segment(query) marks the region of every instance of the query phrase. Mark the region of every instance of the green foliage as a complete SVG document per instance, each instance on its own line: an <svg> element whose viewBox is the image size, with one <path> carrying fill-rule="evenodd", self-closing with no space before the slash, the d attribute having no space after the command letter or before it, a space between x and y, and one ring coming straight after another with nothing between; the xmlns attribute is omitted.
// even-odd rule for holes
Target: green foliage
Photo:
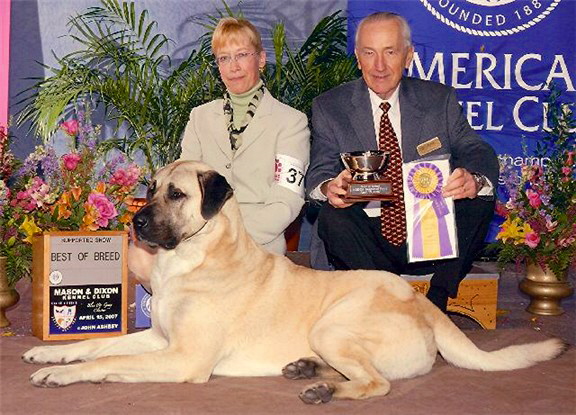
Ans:
<svg viewBox="0 0 576 415"><path fill-rule="evenodd" d="M30 245L25 244L20 242L18 232L16 226L16 220L12 219L3 225L4 229L0 231L0 238L3 238L0 242L0 256L7 257L6 270L9 286L13 287L19 279L26 276L30 277L32 258L32 251ZM16 233L15 235L4 240L4 238L9 233L5 230L13 229Z"/></svg>
<svg viewBox="0 0 576 415"><path fill-rule="evenodd" d="M51 136L59 125L74 109L78 102L88 99L105 107L107 120L115 120L119 131L128 131L123 137L108 140L102 144L106 149L117 148L131 157L139 153L143 155L151 172L179 157L181 137L193 107L222 96L223 89L210 49L210 36L218 20L225 16L242 16L241 12L235 14L223 0L224 9L213 16L208 16L203 24L207 31L200 39L200 46L178 65L174 65L165 51L170 40L158 30L158 23L151 19L147 10L137 11L135 3L117 0L100 0L101 4L69 19L70 37L80 45L80 49L65 56L56 58L59 64L55 67L46 67L53 75L39 81L30 89L23 92L30 94L22 100L27 104L18 116L18 123L31 120L37 133L45 140ZM309 114L312 100L317 95L345 81L353 79L358 75L354 59L346 54L346 31L345 18L336 13L320 21L303 45L295 51L287 44L283 23L276 24L273 30L274 63L268 63L263 78L272 95L287 104Z"/></svg>
<svg viewBox="0 0 576 415"><path fill-rule="evenodd" d="M71 37L83 48L58 59L59 67L49 68L53 75L40 81L33 87L25 108L19 115L18 121L32 120L37 133L44 139L48 139L77 104L86 99L104 103L108 120L114 120L129 132L122 138L104 142L104 147L117 148L131 156L139 151L143 154L149 169L153 171L177 158L179 154L179 142L191 108L221 92L207 46L203 45L198 51L193 51L179 66L173 66L169 56L163 53L169 40L165 35L157 32L157 23L150 19L147 9L138 13L133 2L129 3L116 0L101 0L101 6L89 8L86 12L70 19Z"/></svg>
<svg viewBox="0 0 576 415"><path fill-rule="evenodd" d="M304 43L297 51L291 50L285 38L284 26L280 24L276 25L273 31L273 40L276 62L272 64L268 64L265 76L265 82L272 95L281 101L303 112L310 116L312 100L320 94L344 82L357 78L359 74L355 59L347 55L346 19L337 12L324 18L318 23Z"/></svg>

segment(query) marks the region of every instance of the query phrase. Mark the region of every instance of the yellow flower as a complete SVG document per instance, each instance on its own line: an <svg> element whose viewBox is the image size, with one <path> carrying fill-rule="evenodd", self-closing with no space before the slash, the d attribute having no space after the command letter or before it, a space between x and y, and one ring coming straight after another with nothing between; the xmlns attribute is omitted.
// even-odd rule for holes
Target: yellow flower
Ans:
<svg viewBox="0 0 576 415"><path fill-rule="evenodd" d="M37 233L41 233L42 231L43 230L36 225L33 217L31 218L27 216L26 216L22 224L20 225L19 229L23 231L27 236L23 241L31 244L33 235Z"/></svg>
<svg viewBox="0 0 576 415"><path fill-rule="evenodd" d="M496 237L497 239L501 240L506 243L509 239L515 244L521 244L525 242L525 237L526 233L532 232L532 229L528 223L522 223L520 218L516 218L512 219L509 216L501 226L501 230Z"/></svg>
<svg viewBox="0 0 576 415"><path fill-rule="evenodd" d="M68 219L72 213L70 209L71 205L70 204L70 192L64 192L60 197L58 201L52 206L51 212L54 213L55 208L58 208L58 219Z"/></svg>
<svg viewBox="0 0 576 415"><path fill-rule="evenodd" d="M70 190L71 193L74 198L75 202L79 200L82 193L82 189L80 187L76 186L72 186Z"/></svg>
<svg viewBox="0 0 576 415"><path fill-rule="evenodd" d="M104 182L100 181L99 181L96 186L94 191L97 193L105 193L106 191L106 185Z"/></svg>
<svg viewBox="0 0 576 415"><path fill-rule="evenodd" d="M125 212L118 220L119 222L126 225L129 225L133 218L134 214L130 212Z"/></svg>
<svg viewBox="0 0 576 415"><path fill-rule="evenodd" d="M94 231L99 229L99 225L95 222L98 216L98 211L94 207L94 206L88 203L84 203L85 213L81 227L80 225L80 230L87 230Z"/></svg>

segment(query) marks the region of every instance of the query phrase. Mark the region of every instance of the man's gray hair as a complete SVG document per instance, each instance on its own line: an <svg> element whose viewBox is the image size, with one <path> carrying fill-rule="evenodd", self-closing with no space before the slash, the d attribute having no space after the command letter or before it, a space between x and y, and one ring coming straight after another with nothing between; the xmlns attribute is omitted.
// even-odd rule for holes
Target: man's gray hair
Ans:
<svg viewBox="0 0 576 415"><path fill-rule="evenodd" d="M362 19L358 25L355 36L355 46L358 42L359 32L364 24L383 21L396 20L400 25L403 37L405 41L405 46L409 48L412 44L411 37L411 30L409 25L406 19L402 16L398 14L391 12L375 12Z"/></svg>

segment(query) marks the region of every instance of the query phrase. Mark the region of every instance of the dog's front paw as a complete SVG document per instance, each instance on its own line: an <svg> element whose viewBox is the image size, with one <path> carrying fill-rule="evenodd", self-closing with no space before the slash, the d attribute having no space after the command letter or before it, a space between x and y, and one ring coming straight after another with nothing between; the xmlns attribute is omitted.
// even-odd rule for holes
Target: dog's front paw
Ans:
<svg viewBox="0 0 576 415"><path fill-rule="evenodd" d="M78 377L78 371L72 366L53 366L51 367L43 368L37 371L30 376L30 381L34 386L43 387L58 387L65 386L83 380Z"/></svg>
<svg viewBox="0 0 576 415"><path fill-rule="evenodd" d="M305 378L309 379L316 376L316 370L317 364L313 360L307 359L300 359L296 361L291 363L290 363L283 368L282 373L285 378L294 380L295 379L301 379Z"/></svg>
<svg viewBox="0 0 576 415"><path fill-rule="evenodd" d="M77 359L69 358L63 349L63 346L39 346L31 349L22 355L23 360L28 363L42 364L51 363L68 363Z"/></svg>
<svg viewBox="0 0 576 415"><path fill-rule="evenodd" d="M307 404L320 404L329 402L331 400L335 390L335 387L331 384L323 382L319 382L312 385L307 386L299 395L300 399Z"/></svg>

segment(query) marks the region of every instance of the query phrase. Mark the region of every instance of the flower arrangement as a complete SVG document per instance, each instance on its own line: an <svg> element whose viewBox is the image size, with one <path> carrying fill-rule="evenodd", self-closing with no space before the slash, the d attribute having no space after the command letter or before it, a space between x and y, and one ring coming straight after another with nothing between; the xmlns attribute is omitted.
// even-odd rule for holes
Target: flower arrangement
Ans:
<svg viewBox="0 0 576 415"><path fill-rule="evenodd" d="M2 163L0 171L0 254L8 258L8 281L13 284L24 275L29 274L31 265L31 244L33 235L41 232L60 230L124 230L131 221L135 209L132 205L134 191L144 174L137 165L129 162L123 154L117 153L113 156L100 150L100 126L91 126L89 109L75 112L77 118L62 123L60 127L70 139L69 151L59 157L52 145L39 146L20 164L9 150L9 137L4 131L1 136L0 154Z"/></svg>
<svg viewBox="0 0 576 415"><path fill-rule="evenodd" d="M497 213L505 218L496 237L500 251L498 257L499 263L531 261L544 269L548 268L561 280L566 278L568 269L576 263L576 131L573 113L569 105L563 105L558 102L559 92L553 89L548 100L548 120L549 128L545 129L546 136L537 145L536 156L547 158L548 162L546 166L523 164L520 175L511 167L503 168L501 175L504 179L504 189L509 199L504 203L497 203Z"/></svg>

